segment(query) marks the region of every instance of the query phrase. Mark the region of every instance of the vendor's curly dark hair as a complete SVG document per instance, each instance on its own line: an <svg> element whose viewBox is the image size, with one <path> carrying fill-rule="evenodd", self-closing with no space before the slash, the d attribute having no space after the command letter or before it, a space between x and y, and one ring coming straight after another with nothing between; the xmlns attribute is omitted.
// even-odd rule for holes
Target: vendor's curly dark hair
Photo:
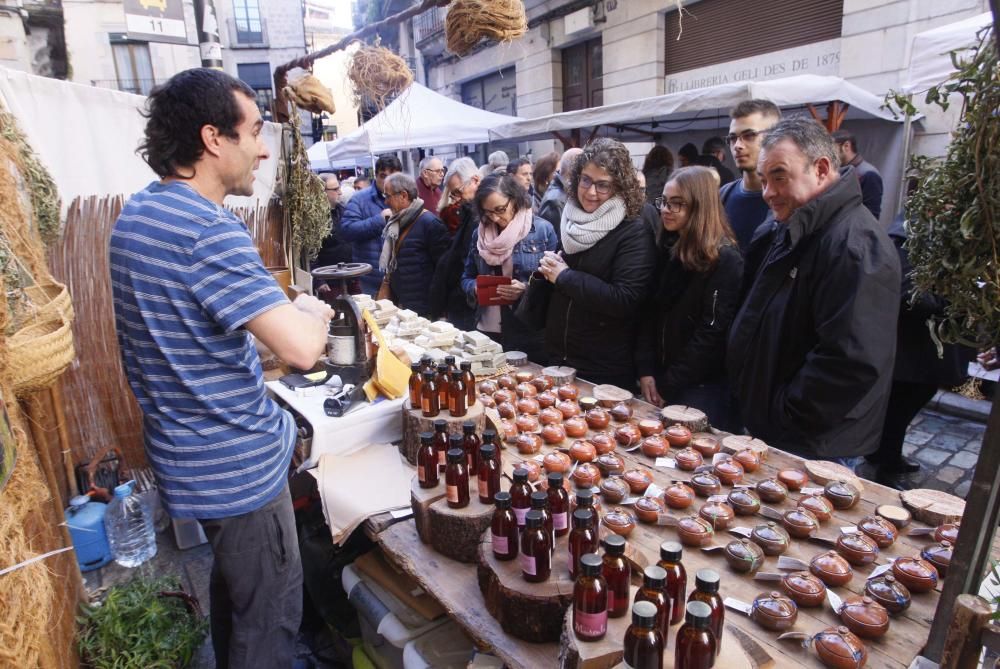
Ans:
<svg viewBox="0 0 1000 669"><path fill-rule="evenodd" d="M579 208L580 204L577 194L581 173L586 165L592 164L606 170L611 177L614 188L614 195L624 199L627 218L636 218L640 215L644 202L644 191L639 185L636 175L636 171L627 148L620 142L607 138L598 138L585 146L582 153L575 162L570 178L570 186L568 195Z"/></svg>
<svg viewBox="0 0 1000 669"><path fill-rule="evenodd" d="M236 128L243 120L237 100L233 93L239 92L254 100L254 91L247 84L220 71L206 68L194 68L176 74L165 83L154 88L149 95L143 115L147 120L144 139L137 152L156 174L162 177L171 176L189 178L191 174L180 174L179 169L192 167L203 154L205 148L201 138L201 128L206 125L215 126L224 137L238 138Z"/></svg>

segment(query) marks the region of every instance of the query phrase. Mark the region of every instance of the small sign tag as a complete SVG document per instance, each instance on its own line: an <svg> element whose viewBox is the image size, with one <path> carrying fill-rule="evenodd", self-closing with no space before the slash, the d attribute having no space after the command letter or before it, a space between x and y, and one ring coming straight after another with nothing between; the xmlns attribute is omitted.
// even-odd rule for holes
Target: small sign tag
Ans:
<svg viewBox="0 0 1000 669"><path fill-rule="evenodd" d="M747 603L731 597L726 597L723 601L725 607L742 613L748 616L751 614L752 606Z"/></svg>
<svg viewBox="0 0 1000 669"><path fill-rule="evenodd" d="M800 492L804 495L819 495L823 494L824 490L823 488L809 487L803 487Z"/></svg>
<svg viewBox="0 0 1000 669"><path fill-rule="evenodd" d="M663 495L663 489L654 483L651 483L646 490L644 494L645 497L659 497Z"/></svg>
<svg viewBox="0 0 1000 669"><path fill-rule="evenodd" d="M847 534L855 533L859 530L856 526L853 525L849 526L843 526L839 529L842 533Z"/></svg>
<svg viewBox="0 0 1000 669"><path fill-rule="evenodd" d="M729 532L736 535L742 536L746 538L750 538L752 531L750 528L742 527L729 528Z"/></svg>
<svg viewBox="0 0 1000 669"><path fill-rule="evenodd" d="M676 519L672 516L665 512L660 512L657 516L657 525L662 526L676 526Z"/></svg>
<svg viewBox="0 0 1000 669"><path fill-rule="evenodd" d="M676 460L672 458L664 457L658 457L655 462L655 467L663 467L676 468Z"/></svg>

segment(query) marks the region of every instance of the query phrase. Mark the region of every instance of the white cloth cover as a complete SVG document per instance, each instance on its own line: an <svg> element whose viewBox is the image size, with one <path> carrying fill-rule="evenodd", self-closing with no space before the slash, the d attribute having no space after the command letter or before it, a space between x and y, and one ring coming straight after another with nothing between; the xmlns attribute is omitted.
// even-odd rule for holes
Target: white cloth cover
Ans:
<svg viewBox="0 0 1000 669"><path fill-rule="evenodd" d="M977 16L917 34L913 39L910 63L903 85L902 90L907 93L920 93L944 81L954 69L949 55L951 51L970 48L976 44L977 32L992 23L992 13L986 12Z"/></svg>

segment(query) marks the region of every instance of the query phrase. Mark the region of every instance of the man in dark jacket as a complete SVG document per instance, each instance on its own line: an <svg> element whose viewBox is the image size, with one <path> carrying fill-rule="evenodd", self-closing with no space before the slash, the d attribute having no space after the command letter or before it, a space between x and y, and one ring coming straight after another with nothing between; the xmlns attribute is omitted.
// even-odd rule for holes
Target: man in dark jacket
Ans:
<svg viewBox="0 0 1000 669"><path fill-rule="evenodd" d="M394 155L386 154L377 159L375 183L354 195L346 207L341 226L341 238L352 245L353 261L372 264L373 271L361 277L360 281L363 292L373 296L377 293L383 277L378 264L382 248L382 232L391 213L384 198L384 181L387 176L401 171L401 163Z"/></svg>
<svg viewBox="0 0 1000 669"><path fill-rule="evenodd" d="M466 260L470 250L472 237L479 224L479 218L473 200L481 179L478 169L471 158L464 157L451 161L444 181L452 204L458 204L457 216L459 225L452 236L451 244L439 262L431 283L431 313L433 318L444 317L459 329L468 331L475 329L475 309L469 306L461 286L461 280Z"/></svg>
<svg viewBox="0 0 1000 669"><path fill-rule="evenodd" d="M568 176L572 171L578 156L582 154L582 150L578 148L570 148L565 151L560 160L558 168L548 188L543 196L537 215L543 218L551 223L558 239L560 233L560 225L563 209L566 204Z"/></svg>
<svg viewBox="0 0 1000 669"><path fill-rule="evenodd" d="M333 172L320 175L325 185L325 189L330 205L330 223L327 236L322 240L322 245L317 256L310 264L310 269L333 265L343 262L351 262L352 252L350 244L346 243L341 239L340 228L345 207L341 202L341 185L337 176ZM339 284L339 282L329 282L321 280L314 280L314 288L320 296L328 296L333 289L339 292L339 287L331 284Z"/></svg>
<svg viewBox="0 0 1000 669"><path fill-rule="evenodd" d="M878 170L858 153L856 137L852 133L844 129L839 129L833 133L833 138L837 145L842 166L850 166L855 168L855 174L861 186L862 196L864 206L869 209L876 219L880 218L883 194L883 179Z"/></svg>
<svg viewBox="0 0 1000 669"><path fill-rule="evenodd" d="M758 243L772 243L729 333L726 362L734 392L739 401L743 420L750 433L779 448L812 458L832 459L852 467L878 447L892 377L900 283L900 262L891 241L862 203L860 187L851 169L841 178L836 147L825 129L809 119L792 119L773 125L764 139L758 166L766 200L778 222L771 235L759 237Z"/></svg>

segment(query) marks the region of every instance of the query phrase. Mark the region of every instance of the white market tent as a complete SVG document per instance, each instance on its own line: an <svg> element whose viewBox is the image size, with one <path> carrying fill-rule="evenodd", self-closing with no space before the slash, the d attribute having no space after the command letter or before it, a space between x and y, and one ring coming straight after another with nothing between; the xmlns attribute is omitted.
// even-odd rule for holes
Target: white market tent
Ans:
<svg viewBox="0 0 1000 669"><path fill-rule="evenodd" d="M490 141L489 129L520 118L491 112L469 106L433 91L418 83L413 83L381 112L353 132L332 142L319 143L310 148L310 158L312 162L320 157L321 146L325 149L327 161L331 167L347 167L370 162L369 156L404 149L486 143Z"/></svg>
<svg viewBox="0 0 1000 669"><path fill-rule="evenodd" d="M977 33L992 24L992 14L987 12L976 16L917 34L913 39L910 64L902 88L903 92L912 94L925 91L931 87L945 81L954 70L949 52L970 49L977 43Z"/></svg>

